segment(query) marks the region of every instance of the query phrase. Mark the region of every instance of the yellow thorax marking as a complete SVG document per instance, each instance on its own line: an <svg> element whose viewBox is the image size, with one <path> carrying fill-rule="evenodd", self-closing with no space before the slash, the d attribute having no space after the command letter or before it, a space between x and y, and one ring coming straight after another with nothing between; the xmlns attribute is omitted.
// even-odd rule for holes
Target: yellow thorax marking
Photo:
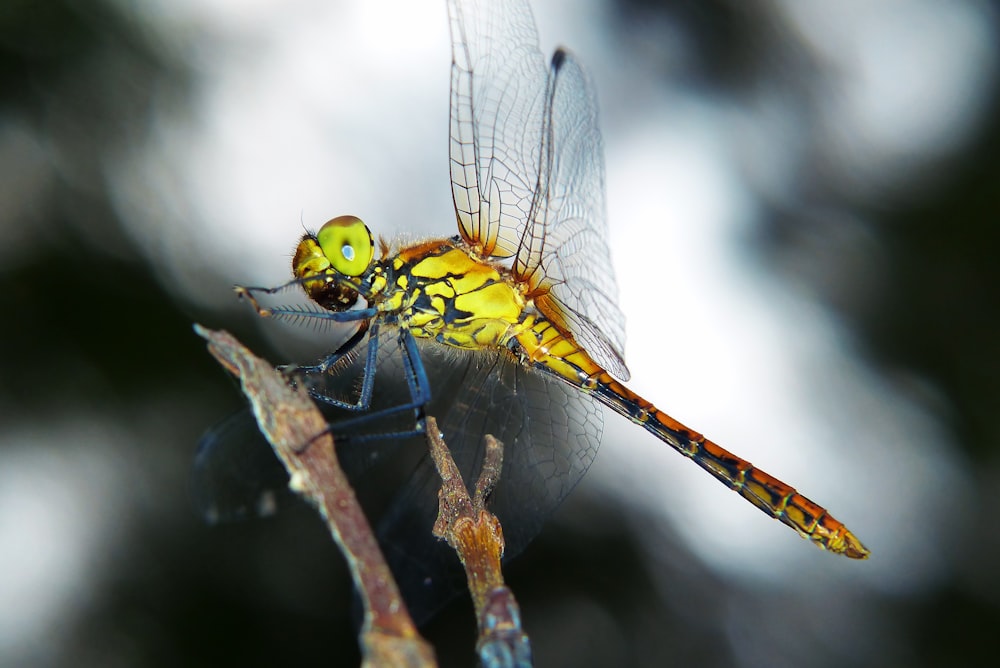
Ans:
<svg viewBox="0 0 1000 668"><path fill-rule="evenodd" d="M456 246L450 241L432 241L405 248L391 260L392 269L398 273L395 282L395 289L387 291L381 310L399 312L401 325L408 328L418 337L435 338L443 343L460 348L475 349L502 347L528 325L525 321L525 311L528 304L521 286L517 284L499 267L473 257L464 249Z"/></svg>

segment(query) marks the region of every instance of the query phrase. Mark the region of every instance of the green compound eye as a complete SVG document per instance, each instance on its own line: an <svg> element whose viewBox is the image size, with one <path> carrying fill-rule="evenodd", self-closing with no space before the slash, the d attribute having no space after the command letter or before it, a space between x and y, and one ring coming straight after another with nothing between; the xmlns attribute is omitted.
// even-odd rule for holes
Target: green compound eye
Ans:
<svg viewBox="0 0 1000 668"><path fill-rule="evenodd" d="M374 255L374 242L371 232L359 218L347 215L332 219L323 225L316 237L321 249L333 268L342 274L348 276L359 276L369 268Z"/></svg>

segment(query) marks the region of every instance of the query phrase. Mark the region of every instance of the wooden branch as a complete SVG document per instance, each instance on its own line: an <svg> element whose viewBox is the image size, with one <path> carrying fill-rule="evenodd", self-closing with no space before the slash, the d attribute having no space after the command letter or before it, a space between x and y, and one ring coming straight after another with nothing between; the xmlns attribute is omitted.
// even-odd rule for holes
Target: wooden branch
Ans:
<svg viewBox="0 0 1000 668"><path fill-rule="evenodd" d="M457 553L465 569L470 593L475 607L479 632L477 648L482 666L532 666L530 640L521 627L520 611L512 591L505 585L500 562L504 547L502 528L497 517L485 509L486 501L502 471L503 445L491 435L486 435L484 463L471 498L433 417L428 416L426 422L431 454L442 480L442 486L439 492L439 514L433 530L435 535L446 540Z"/></svg>
<svg viewBox="0 0 1000 668"><path fill-rule="evenodd" d="M288 386L286 378L265 361L253 355L227 332L209 330L195 324L195 331L209 342L209 351L225 368L239 378L261 429L290 474L292 489L314 503L326 521L333 537L347 560L354 582L364 605L364 619L359 640L366 666L436 666L433 649L417 632L365 516L338 462L327 422L305 390Z"/></svg>

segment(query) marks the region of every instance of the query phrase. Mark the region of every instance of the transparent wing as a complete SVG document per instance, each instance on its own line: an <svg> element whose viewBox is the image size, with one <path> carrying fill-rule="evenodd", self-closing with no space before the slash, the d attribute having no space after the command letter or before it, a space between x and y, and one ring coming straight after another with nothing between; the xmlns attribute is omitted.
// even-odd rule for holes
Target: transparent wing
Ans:
<svg viewBox="0 0 1000 668"><path fill-rule="evenodd" d="M609 250L604 177L603 145L597 122L596 101L585 73L570 53L558 49L553 56L549 73L549 94L543 134L543 166L538 199L515 260L514 271L535 286L549 289L548 295L535 301L551 320L563 320L564 326L599 364L619 379L628 381L629 373L624 362L624 316L618 307L618 292Z"/></svg>
<svg viewBox="0 0 1000 668"><path fill-rule="evenodd" d="M194 463L193 492L196 509L209 524L269 515L292 496L288 488L288 474L259 430L251 410L244 409L215 426L203 435L198 446Z"/></svg>
<svg viewBox="0 0 1000 668"><path fill-rule="evenodd" d="M483 435L492 434L504 443L504 466L488 504L501 520L505 538L505 558L515 557L539 532L544 523L585 474L597 453L603 431L603 407L571 386L513 362L505 353L451 352L427 344L421 352L433 396L425 411L437 417L448 447L467 484L476 480L484 458ZM466 587L465 576L452 548L432 535L441 481L427 453L424 437L353 442L350 438L413 429L413 414L405 413L343 429L336 425L359 414L330 406L320 406L337 436L337 456L370 518L377 518L378 537L413 617L422 622ZM209 431L202 439L195 464L195 501L206 519L215 522L266 514L289 501L288 475L257 428L251 411L245 410ZM399 405L409 399L398 339L391 331L382 331L371 411ZM340 399L352 398L367 361L365 353L327 373L301 374L298 380L313 390Z"/></svg>
<svg viewBox="0 0 1000 668"><path fill-rule="evenodd" d="M570 53L558 49L547 69L528 4L520 0L484 2L449 0L452 41L451 118L451 171L455 208L462 237L486 256L513 259L512 271L543 296L535 302L550 317L571 333L601 366L623 381L630 377L624 362L624 317L617 305L618 293L608 247L602 142L597 123L596 102L585 73Z"/></svg>
<svg viewBox="0 0 1000 668"><path fill-rule="evenodd" d="M537 187L546 74L544 58L540 50L533 17L526 1L464 2L449 0L448 5L452 40L450 160L455 208L462 237L486 255L503 258L512 256L518 247Z"/></svg>
<svg viewBox="0 0 1000 668"><path fill-rule="evenodd" d="M571 386L517 364L503 354L450 356L451 364L429 350L425 356L435 394L426 412L437 417L448 447L467 485L473 484L479 473L484 455L483 435L490 433L502 441L504 462L499 480L487 504L502 522L505 544L504 559L515 557L539 533L544 523L585 474L596 455L603 432L603 408ZM466 582L454 553L444 542L434 539L428 531L437 514L437 494L441 481L427 456L405 481L379 526L379 536L413 618L419 622L430 617L447 600L465 589Z"/></svg>

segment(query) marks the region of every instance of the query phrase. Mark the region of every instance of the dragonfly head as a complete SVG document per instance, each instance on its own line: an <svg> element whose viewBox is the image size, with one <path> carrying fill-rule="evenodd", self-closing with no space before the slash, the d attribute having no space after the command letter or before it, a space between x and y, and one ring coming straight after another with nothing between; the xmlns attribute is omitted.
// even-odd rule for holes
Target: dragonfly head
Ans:
<svg viewBox="0 0 1000 668"><path fill-rule="evenodd" d="M352 216L341 216L332 219L323 225L317 234L305 234L297 245L292 264L293 274L310 298L322 307L334 311L345 311L358 302L360 279L372 266L374 257L374 239L369 229L359 218Z"/></svg>

